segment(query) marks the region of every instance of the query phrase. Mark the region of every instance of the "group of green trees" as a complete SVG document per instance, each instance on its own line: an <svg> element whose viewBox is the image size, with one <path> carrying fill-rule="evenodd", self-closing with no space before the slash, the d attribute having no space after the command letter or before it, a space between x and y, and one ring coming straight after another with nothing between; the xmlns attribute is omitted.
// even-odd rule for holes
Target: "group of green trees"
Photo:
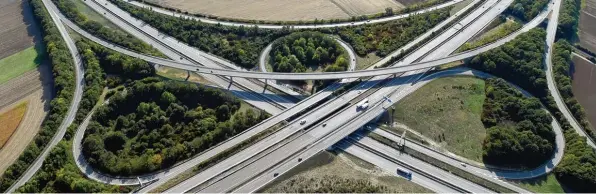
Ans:
<svg viewBox="0 0 597 194"><path fill-rule="evenodd" d="M520 86L537 97L554 116L564 131L567 144L564 154L564 159L556 168L555 173L559 181L571 189L578 192L595 192L595 162L585 158L590 157L594 157L595 151L589 146L584 138L578 136L574 130L555 104L555 102L548 92L542 63L545 50L545 42L546 32L542 29L532 29L529 32L522 34L515 39L498 48L492 50L477 56L470 61L469 65L474 68L490 73L503 78ZM568 146L571 142L575 146Z"/></svg>
<svg viewBox="0 0 597 194"><path fill-rule="evenodd" d="M526 22L531 20L536 16L543 10L547 7L546 6L549 2L549 0L516 0L507 8L506 13L509 13L514 16Z"/></svg>
<svg viewBox="0 0 597 194"><path fill-rule="evenodd" d="M115 29L111 29L96 21L90 20L78 10L76 5L74 4L73 0L52 0L54 3L67 18L74 22L82 28L88 32L98 37L103 39L133 50L139 52L156 56L164 57L165 56L154 48L131 35Z"/></svg>
<svg viewBox="0 0 597 194"><path fill-rule="evenodd" d="M74 94L75 86L75 69L72 58L65 43L41 1L42 0L31 0L31 4L36 20L42 28L44 37L43 39L50 61L54 78L54 90L55 96L50 103L50 107L49 114L43 123L39 133L15 162L9 166L0 179L0 190L4 191L13 184L39 155L43 149L51 139L66 115Z"/></svg>
<svg viewBox="0 0 597 194"><path fill-rule="evenodd" d="M487 135L483 145L483 158L486 163L502 166L520 167L533 168L540 165L550 158L554 150L555 135L550 125L552 120L548 113L542 109L541 102L536 98L530 98L524 97L522 93L510 85L503 79L488 79L486 82L485 92L486 98L483 107L483 111L481 120L487 129Z"/></svg>
<svg viewBox="0 0 597 194"><path fill-rule="evenodd" d="M450 7L438 10L421 14L414 15L406 18L394 21L377 24L365 25L350 27L337 28L334 33L339 35L344 40L351 45L357 54L362 56L374 52L379 56L383 57L398 49L413 40L418 36L426 32L441 22L447 19L450 15Z"/></svg>
<svg viewBox="0 0 597 194"><path fill-rule="evenodd" d="M324 34L316 32L297 32L276 40L272 46L272 50L270 56L273 62L272 67L275 72L305 72L309 68L314 68L323 67L325 72L334 71L343 71L347 69L349 64L348 57L345 50L332 38Z"/></svg>
<svg viewBox="0 0 597 194"><path fill-rule="evenodd" d="M564 38L570 40L571 40L577 37L576 33L577 33L578 24L581 6L581 0L562 0L561 8L559 13L558 22L558 26L557 33L558 37Z"/></svg>
<svg viewBox="0 0 597 194"><path fill-rule="evenodd" d="M98 108L87 130L83 143L83 152L89 164L101 171L113 175L132 175L144 173L166 168L205 150L245 130L269 116L263 112L256 113L252 110L239 111L241 103L238 99L225 92L192 84L172 81L161 81L156 78L148 78L133 82L127 89L125 93L117 94L111 97L110 103Z"/></svg>

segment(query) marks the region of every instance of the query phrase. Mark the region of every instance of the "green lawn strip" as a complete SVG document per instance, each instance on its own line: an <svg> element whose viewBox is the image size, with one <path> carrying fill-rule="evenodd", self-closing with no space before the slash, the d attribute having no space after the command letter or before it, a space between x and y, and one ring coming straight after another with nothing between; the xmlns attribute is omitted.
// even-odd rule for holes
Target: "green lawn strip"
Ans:
<svg viewBox="0 0 597 194"><path fill-rule="evenodd" d="M460 76L456 77L441 78L433 81L411 94L395 105L395 110L393 114L394 121L404 124L439 143L451 152L469 159L480 162L483 151L481 146L484 139L486 131L480 118L485 97L484 90L485 81L477 78Z"/></svg>
<svg viewBox="0 0 597 194"><path fill-rule="evenodd" d="M73 0L73 2L79 11L89 19L97 22L112 29L120 31L124 33L120 28L110 21L101 15L93 9L85 4L82 0Z"/></svg>
<svg viewBox="0 0 597 194"><path fill-rule="evenodd" d="M524 180L518 181L514 181L515 183L524 188L532 192L539 193L565 193L565 192L553 173L551 173L546 176L543 176L531 179Z"/></svg>
<svg viewBox="0 0 597 194"><path fill-rule="evenodd" d="M7 82L7 81L35 68L40 65L45 58L44 52L45 53L44 49L37 49L34 45L26 49L0 60L0 69L2 69L2 72L0 72L0 84Z"/></svg>
<svg viewBox="0 0 597 194"><path fill-rule="evenodd" d="M506 19L503 23L497 26L486 32L480 36L466 43L459 48L456 52L461 52L474 49L482 46L496 41L500 39L521 28L522 24L519 23L514 20L510 19Z"/></svg>

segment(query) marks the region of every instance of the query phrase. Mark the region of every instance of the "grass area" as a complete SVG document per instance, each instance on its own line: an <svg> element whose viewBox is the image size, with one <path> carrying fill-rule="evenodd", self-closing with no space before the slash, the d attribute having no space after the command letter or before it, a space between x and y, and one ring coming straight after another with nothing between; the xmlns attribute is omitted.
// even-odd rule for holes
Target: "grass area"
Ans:
<svg viewBox="0 0 597 194"><path fill-rule="evenodd" d="M82 0L73 0L73 2L76 6L78 10L90 20L92 20L100 23L105 26L110 28L113 29L124 32L117 26L90 7L85 4Z"/></svg>
<svg viewBox="0 0 597 194"><path fill-rule="evenodd" d="M465 0L467 1L463 1L459 3L456 3L452 9L450 11L450 15L454 15L455 14L459 11L461 10L469 4L473 2L473 0Z"/></svg>
<svg viewBox="0 0 597 194"><path fill-rule="evenodd" d="M0 69L2 69L2 72L0 72L0 84L2 84L13 78L17 77L20 75L37 67L42 63L45 58L45 48L41 48L42 46L36 49L35 45L28 48L5 58L0 60Z"/></svg>
<svg viewBox="0 0 597 194"><path fill-rule="evenodd" d="M550 173L549 175L521 181L516 181L517 184L522 187L532 192L539 193L562 193L566 192L564 190L556 178L554 174Z"/></svg>
<svg viewBox="0 0 597 194"><path fill-rule="evenodd" d="M357 62L355 71L356 70L360 70L365 69L374 64L380 60L381 60L381 57L378 56L374 53L370 53L363 57L356 55L356 62Z"/></svg>
<svg viewBox="0 0 597 194"><path fill-rule="evenodd" d="M188 75L186 70L182 70L180 69L162 66L162 67L158 68L157 72L157 75L170 79L180 81L185 81ZM188 80L189 81L197 83L207 85L211 85L209 86L216 85L211 82L203 77L195 73L190 73L190 76Z"/></svg>
<svg viewBox="0 0 597 194"><path fill-rule="evenodd" d="M470 50L498 40L521 28L523 26L514 20L506 19L503 23L482 34L482 35L466 43L459 48L456 52L460 52Z"/></svg>
<svg viewBox="0 0 597 194"><path fill-rule="evenodd" d="M471 77L458 76L454 77L441 78L433 81L411 94L394 106L395 110L393 113L394 122L402 123L419 132L423 135L439 143L448 150L458 155L480 162L482 161L482 143L485 137L486 132L481 119L482 107L484 102L485 96L484 90L485 84L484 80Z"/></svg>
<svg viewBox="0 0 597 194"><path fill-rule="evenodd" d="M275 193L315 192L366 192L370 192L415 193L429 193L431 191L405 179L395 176L389 172L386 172L367 162L348 154L324 151L311 158L304 161L299 165L288 172L283 174L278 178L258 192Z"/></svg>
<svg viewBox="0 0 597 194"><path fill-rule="evenodd" d="M4 113L0 114L0 147L1 149L10 138L15 131L17 129L23 118L27 109L27 102L23 102L18 105L10 110Z"/></svg>

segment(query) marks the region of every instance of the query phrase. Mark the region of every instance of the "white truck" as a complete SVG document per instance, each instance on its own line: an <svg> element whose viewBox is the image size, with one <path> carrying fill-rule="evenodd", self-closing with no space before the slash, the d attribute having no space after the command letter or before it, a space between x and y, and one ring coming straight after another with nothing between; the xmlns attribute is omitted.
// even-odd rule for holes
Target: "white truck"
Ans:
<svg viewBox="0 0 597 194"><path fill-rule="evenodd" d="M357 110L362 109L367 109L369 105L369 102L367 98L363 100L357 104Z"/></svg>

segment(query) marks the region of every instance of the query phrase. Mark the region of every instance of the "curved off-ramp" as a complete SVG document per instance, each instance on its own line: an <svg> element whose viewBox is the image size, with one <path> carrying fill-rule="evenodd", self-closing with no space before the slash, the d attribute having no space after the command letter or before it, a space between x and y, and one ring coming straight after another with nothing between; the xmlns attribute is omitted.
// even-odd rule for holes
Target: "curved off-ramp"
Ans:
<svg viewBox="0 0 597 194"><path fill-rule="evenodd" d="M266 24L246 23L238 22L222 21L215 19L211 19L203 17L199 17L192 15L170 11L159 7L150 5L136 1L130 0L123 1L139 7L150 9L155 12L172 16L178 17L182 17L191 19L205 23L212 24L218 24L226 26L240 26L251 27L256 26L260 28L269 29L279 29L287 27L298 29L332 28L337 27L341 27L361 25L379 23L381 23L404 18L409 17L413 15L421 14L432 11L448 7L466 0L455 0L413 12L386 17L362 21L346 22L326 24L317 24L295 25L290 24L288 25ZM107 0L95 0L101 2Z"/></svg>

